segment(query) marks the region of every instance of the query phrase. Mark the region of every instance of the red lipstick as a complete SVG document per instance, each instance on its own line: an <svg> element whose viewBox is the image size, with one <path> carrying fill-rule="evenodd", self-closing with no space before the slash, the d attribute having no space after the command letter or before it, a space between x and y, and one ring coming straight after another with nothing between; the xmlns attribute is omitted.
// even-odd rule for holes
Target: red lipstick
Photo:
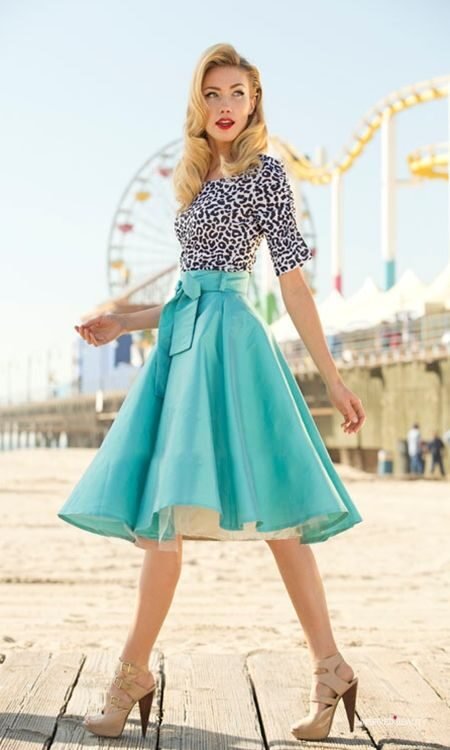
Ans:
<svg viewBox="0 0 450 750"><path fill-rule="evenodd" d="M230 128L234 125L234 121L229 118L222 118L216 122L216 125L222 129L226 130Z"/></svg>

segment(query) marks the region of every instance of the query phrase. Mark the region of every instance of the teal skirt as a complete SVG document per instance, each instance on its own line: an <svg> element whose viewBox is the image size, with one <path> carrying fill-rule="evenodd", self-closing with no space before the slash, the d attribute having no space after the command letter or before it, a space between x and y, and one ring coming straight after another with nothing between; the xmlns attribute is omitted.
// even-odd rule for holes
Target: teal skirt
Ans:
<svg viewBox="0 0 450 750"><path fill-rule="evenodd" d="M230 540L297 538L302 543L321 542L348 529L363 520L336 471L300 389L270 329L248 298L250 273L209 270L181 271L173 297L164 305L160 317L157 342L131 386L101 446L57 514L63 520L85 530L108 537L119 537L142 547L157 541L163 548L172 549L179 536L189 539Z"/></svg>

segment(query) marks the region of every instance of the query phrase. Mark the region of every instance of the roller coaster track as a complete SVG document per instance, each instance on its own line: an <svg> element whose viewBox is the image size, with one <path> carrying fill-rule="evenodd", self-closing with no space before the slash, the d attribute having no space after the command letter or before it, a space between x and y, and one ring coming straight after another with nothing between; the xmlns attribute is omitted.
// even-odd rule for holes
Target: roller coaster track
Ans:
<svg viewBox="0 0 450 750"><path fill-rule="evenodd" d="M271 136L272 141L294 177L315 184L327 184L331 181L333 173L343 173L350 169L381 126L384 117L389 114L394 116L419 104L424 104L450 96L450 75L434 78L408 86L393 92L379 101L366 114L358 124L349 143L337 159L324 165L315 165L307 155L299 152L289 143L275 136ZM406 158L411 172L418 177L429 178L448 179L448 144L425 147L425 153L416 150Z"/></svg>

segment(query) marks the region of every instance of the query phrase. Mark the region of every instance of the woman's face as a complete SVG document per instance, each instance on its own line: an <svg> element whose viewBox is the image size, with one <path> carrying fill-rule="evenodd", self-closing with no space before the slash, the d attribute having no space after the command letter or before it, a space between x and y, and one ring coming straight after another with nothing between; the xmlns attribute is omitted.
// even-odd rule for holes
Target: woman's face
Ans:
<svg viewBox="0 0 450 750"><path fill-rule="evenodd" d="M209 70L205 75L203 80L202 91L209 112L205 128L208 135L220 142L232 142L247 125L249 116L253 112L257 97L251 97L249 88L248 75L237 67L233 66L219 66ZM221 120L225 121L223 126L219 125Z"/></svg>

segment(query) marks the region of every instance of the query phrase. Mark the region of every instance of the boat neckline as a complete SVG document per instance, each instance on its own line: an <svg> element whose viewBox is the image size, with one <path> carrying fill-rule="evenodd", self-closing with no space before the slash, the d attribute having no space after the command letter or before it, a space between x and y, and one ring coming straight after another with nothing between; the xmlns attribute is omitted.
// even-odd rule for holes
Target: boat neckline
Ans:
<svg viewBox="0 0 450 750"><path fill-rule="evenodd" d="M222 181L236 179L246 173L244 172L243 172L236 175L233 175L229 177L224 177L207 180L204 180L203 184L205 185L210 183Z"/></svg>
<svg viewBox="0 0 450 750"><path fill-rule="evenodd" d="M203 186L208 185L206 184L224 181L231 181L238 178L246 175L254 169L258 169L260 167L251 167L251 168L235 175L228 177L224 177L207 180L203 180ZM263 151L260 156L267 156Z"/></svg>

